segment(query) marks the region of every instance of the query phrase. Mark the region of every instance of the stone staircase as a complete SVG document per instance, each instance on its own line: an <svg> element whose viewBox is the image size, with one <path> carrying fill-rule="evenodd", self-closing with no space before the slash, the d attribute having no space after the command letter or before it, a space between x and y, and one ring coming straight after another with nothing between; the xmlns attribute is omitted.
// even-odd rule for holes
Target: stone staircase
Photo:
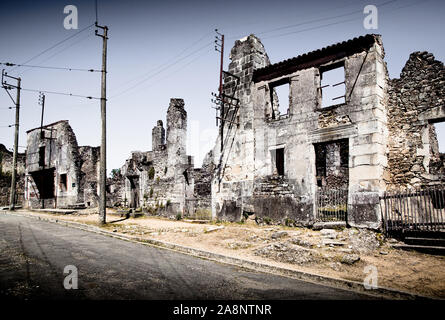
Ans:
<svg viewBox="0 0 445 320"><path fill-rule="evenodd" d="M393 245L394 248L406 250L413 250L424 253L439 255L445 256L445 233L436 233L432 234L407 234L403 240L404 244Z"/></svg>

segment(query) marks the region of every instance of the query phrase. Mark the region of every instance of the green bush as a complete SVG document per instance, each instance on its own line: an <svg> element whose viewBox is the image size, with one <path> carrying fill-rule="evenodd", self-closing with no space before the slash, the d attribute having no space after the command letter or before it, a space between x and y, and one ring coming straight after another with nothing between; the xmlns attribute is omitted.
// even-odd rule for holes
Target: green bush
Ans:
<svg viewBox="0 0 445 320"><path fill-rule="evenodd" d="M289 227L293 227L295 222L293 219L286 218L285 223L285 225Z"/></svg>
<svg viewBox="0 0 445 320"><path fill-rule="evenodd" d="M119 169L112 169L111 172L111 177L114 178L115 178L121 175L121 170Z"/></svg>
<svg viewBox="0 0 445 320"><path fill-rule="evenodd" d="M178 220L178 221L182 219L182 216L179 212L176 216L176 220Z"/></svg>
<svg viewBox="0 0 445 320"><path fill-rule="evenodd" d="M154 167L150 167L149 171L148 172L148 176L150 180L153 180L155 174L155 170Z"/></svg>

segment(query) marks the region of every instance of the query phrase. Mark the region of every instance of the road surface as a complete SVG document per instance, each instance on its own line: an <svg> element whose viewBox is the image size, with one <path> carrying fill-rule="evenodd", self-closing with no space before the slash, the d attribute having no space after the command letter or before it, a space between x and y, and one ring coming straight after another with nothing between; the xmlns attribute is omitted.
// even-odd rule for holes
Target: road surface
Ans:
<svg viewBox="0 0 445 320"><path fill-rule="evenodd" d="M217 299L281 299L370 299L365 295L265 273L248 271L237 267L206 260L175 252L126 241L31 218L4 213L0 213L0 296L24 299L202 299L210 300ZM63 285L66 276L63 272L67 265L76 266L78 273L78 289L66 290Z"/></svg>

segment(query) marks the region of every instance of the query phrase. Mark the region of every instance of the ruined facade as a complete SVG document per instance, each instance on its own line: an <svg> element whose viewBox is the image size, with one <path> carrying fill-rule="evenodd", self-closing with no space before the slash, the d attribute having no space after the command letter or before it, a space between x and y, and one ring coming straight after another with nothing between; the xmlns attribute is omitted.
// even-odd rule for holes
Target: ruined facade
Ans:
<svg viewBox="0 0 445 320"><path fill-rule="evenodd" d="M220 147L220 135L214 149L214 161L217 166L212 184L212 216L219 219L237 220L254 213L257 219L270 219L283 222L292 221L305 225L312 225L320 219L317 201L332 189L345 191L344 209L347 213L347 222L350 226L379 228L381 220L378 197L389 187L401 188L401 184L417 185L423 182L440 182L443 177L443 159L438 152L436 137L431 123L444 119L443 65L425 53L412 55L399 79L389 80L381 37L377 35L367 35L320 49L272 65L258 37L251 35L236 42L231 52L229 70L224 82L224 94L232 101L239 101L239 108L225 104L224 149ZM288 101L279 101L276 89L284 86L288 91ZM335 71L342 77L334 83L326 83L330 73ZM341 93L333 97L331 90L339 87ZM280 104L288 105L287 109L280 108Z"/></svg>
<svg viewBox="0 0 445 320"><path fill-rule="evenodd" d="M48 125L27 131L27 146L25 180L25 195L26 205L31 208L59 208L96 207L98 203L98 182L100 147L78 146L75 135L67 120L63 120Z"/></svg>
<svg viewBox="0 0 445 320"><path fill-rule="evenodd" d="M160 119L152 130L152 151L134 151L119 170L114 170L107 184L107 205L133 208L172 217L177 215L235 221L254 215L257 220L308 226L334 218L351 226L377 228L381 226L382 213L378 201L385 191L443 185L445 178L444 154L439 152L434 123L445 121L445 66L427 52L416 52L411 55L398 79L389 79L385 61L382 41L380 35L367 35L336 44L271 65L265 48L257 37L251 35L235 42L231 51L229 68L224 77L222 114L224 118L223 135L219 135L214 148L207 155L201 168L194 168L193 157L186 154L187 116L183 99L171 98L165 124ZM24 189L27 206L32 207L52 207L97 206L99 148L79 147L67 120L28 131L28 143ZM278 93L283 89L288 92L284 97Z"/></svg>
<svg viewBox="0 0 445 320"><path fill-rule="evenodd" d="M13 170L13 152L8 150L3 144L0 144L0 206L9 206L10 196L11 178ZM16 199L15 204L21 205L23 202L25 174L25 153L17 153L17 174L16 195Z"/></svg>
<svg viewBox="0 0 445 320"><path fill-rule="evenodd" d="M212 173L211 157L207 157L202 168L194 168L193 157L186 154L187 120L187 113L184 107L184 100L176 98L170 100L167 115L167 130L164 129L162 120L158 120L156 125L152 130L152 151L144 152L132 152L131 156L120 170L124 181L123 193L120 198L121 204L133 208L147 208L168 216L180 215L192 216L207 211L210 217L210 184Z"/></svg>
<svg viewBox="0 0 445 320"><path fill-rule="evenodd" d="M426 52L414 52L410 56L398 79L391 79L389 83L388 121L389 135L388 172L385 178L389 190L401 188L418 188L445 183L445 154L440 154L434 123L445 122L445 69L443 63L434 59L433 54Z"/></svg>

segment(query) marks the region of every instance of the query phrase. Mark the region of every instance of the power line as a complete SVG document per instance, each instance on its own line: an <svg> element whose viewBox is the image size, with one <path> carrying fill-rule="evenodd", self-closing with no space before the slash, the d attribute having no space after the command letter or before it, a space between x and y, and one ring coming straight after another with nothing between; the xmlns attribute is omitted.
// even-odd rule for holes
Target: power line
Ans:
<svg viewBox="0 0 445 320"><path fill-rule="evenodd" d="M358 2L363 0L355 1L350 1L340 6L335 2L334 7L330 7L323 5L323 7L317 7L317 12L306 12L300 11L298 15L292 17L292 20L301 20L299 19L315 16L319 17L323 13L327 12L331 13L337 10L349 7L356 7ZM228 27L221 26L220 30L224 30L226 33L231 34L225 30L238 30L241 28L249 27L253 25L264 25L264 21L258 21L258 19L255 19L255 22L245 23L237 25L230 23L230 26ZM246 34L238 36L242 38ZM323 8L325 10L319 10ZM284 18L281 20L285 20ZM232 37L231 39L236 37Z"/></svg>
<svg viewBox="0 0 445 320"><path fill-rule="evenodd" d="M361 17L356 18L348 19L331 23L312 27L300 30L274 35L262 38L265 39L276 38L288 35L301 33L304 32L313 30L327 27L335 25L354 21L360 20L364 19ZM398 10L404 8L412 6L419 4L416 0L415 2L408 5L397 7L392 10L386 11L387 12L393 12ZM380 5L377 5L377 7L381 7L382 6L399 0L391 0L393 1L388 1ZM427 0L425 1L429 1L431 0Z"/></svg>
<svg viewBox="0 0 445 320"><path fill-rule="evenodd" d="M161 81L163 81L172 76L176 74L180 71L184 69L188 66L193 63L199 59L207 53L211 52L209 50L208 52L204 52L188 62L180 67L180 68L162 78L155 82L151 83L143 88L146 89L151 87L157 84ZM116 97L117 97L117 95L113 96ZM115 100L113 97L113 101Z"/></svg>
<svg viewBox="0 0 445 320"><path fill-rule="evenodd" d="M97 0L95 0L95 18L96 18L95 22L97 25L98 21L98 9Z"/></svg>
<svg viewBox="0 0 445 320"><path fill-rule="evenodd" d="M20 90L27 91L36 92L40 92L44 93L61 95L68 96L85 98L90 99L95 99L100 100L101 98L89 96L80 95L76 94L60 92L52 91L41 90L33 89L27 89L23 88Z"/></svg>
<svg viewBox="0 0 445 320"><path fill-rule="evenodd" d="M62 49L51 55L45 59L40 62L41 63L43 63L49 60L55 56L63 52L77 44L83 41L88 38L93 36L93 34L87 34L86 37L83 37L79 39L80 40L74 42ZM33 68L28 68L19 73L22 75L26 72L32 69Z"/></svg>
<svg viewBox="0 0 445 320"><path fill-rule="evenodd" d="M289 32L281 34L269 36L267 37L263 37L263 39L277 38L280 37L292 34L295 34L313 30L319 29L335 25L349 22L358 20L362 20L361 16L360 18L356 18L344 20L336 22L331 23L329 24L325 24L317 26L304 29L296 31Z"/></svg>
<svg viewBox="0 0 445 320"><path fill-rule="evenodd" d="M185 52L192 48L204 39L204 38L213 33L213 31L212 31L205 34L197 40L195 41L190 45L185 48L178 54L168 60L164 63L157 66L141 75L134 77L134 78L124 82L119 85L123 86L129 83L133 82L146 76L149 75L157 70L161 69L167 62L178 58L182 56Z"/></svg>
<svg viewBox="0 0 445 320"><path fill-rule="evenodd" d="M331 20L347 16L353 15L359 13L363 13L363 9L359 10L357 10L347 13L332 16L323 18L319 18L299 23L290 25L283 26L255 33L257 35L265 34L286 29L288 29L301 26L318 22L322 21ZM398 1L400 0L390 0L377 5L375 6L380 7L385 6L387 5L394 2ZM238 38L243 36L245 35L241 35L237 36L233 36L229 38L231 39ZM348 20L343 20L348 22L350 21L357 20L358 18L354 19ZM308 30L312 30L312 28L302 30L301 32ZM327 24L328 27L329 26L333 24L331 23L332 24ZM299 33L300 31L296 31L295 33ZM287 34L291 34L294 32L291 32ZM344 21L340 22L339 23L344 23L342 22Z"/></svg>
<svg viewBox="0 0 445 320"><path fill-rule="evenodd" d="M95 25L93 23L91 24L72 35L58 42L50 47L46 49L34 56L22 63L22 64L26 64L42 55L47 52L58 46L63 43L69 40L83 32L88 29ZM10 72L14 70L19 67L15 67L11 69Z"/></svg>
<svg viewBox="0 0 445 320"><path fill-rule="evenodd" d="M0 62L0 65L4 65L8 67L14 66L21 67L37 68L46 69L62 70L71 71L75 71L94 72L101 72L101 70L91 69L72 68L68 67L63 67L45 66L35 65L17 64L8 62L4 63Z"/></svg>
<svg viewBox="0 0 445 320"><path fill-rule="evenodd" d="M110 99L121 95L133 89L138 86L157 75L164 71L168 69L187 58L196 53L214 44L215 43L211 42L201 47L187 55L169 64L165 67L153 74L152 74L146 78L138 82L132 86L110 97Z"/></svg>

